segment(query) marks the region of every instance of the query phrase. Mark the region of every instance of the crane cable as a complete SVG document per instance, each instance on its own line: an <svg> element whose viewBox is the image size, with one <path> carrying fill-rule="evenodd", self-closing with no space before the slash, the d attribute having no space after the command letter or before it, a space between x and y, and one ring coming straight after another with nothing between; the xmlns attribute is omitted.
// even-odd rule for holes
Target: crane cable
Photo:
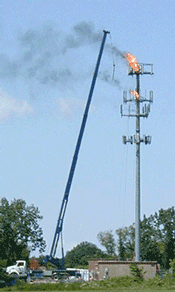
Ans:
<svg viewBox="0 0 175 292"><path fill-rule="evenodd" d="M110 34L110 43L111 53L113 66L112 75L112 81L114 81L115 69L114 53L112 47L113 49L112 37L111 36L111 32Z"/></svg>

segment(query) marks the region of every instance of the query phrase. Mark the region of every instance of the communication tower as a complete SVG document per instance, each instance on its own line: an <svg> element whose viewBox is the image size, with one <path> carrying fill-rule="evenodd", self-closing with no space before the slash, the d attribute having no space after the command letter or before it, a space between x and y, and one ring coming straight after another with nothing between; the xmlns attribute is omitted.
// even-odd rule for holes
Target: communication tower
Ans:
<svg viewBox="0 0 175 292"><path fill-rule="evenodd" d="M121 116L134 117L136 118L136 130L135 135L127 137L123 136L123 144L129 143L133 144L134 142L136 145L136 183L135 206L135 261L137 262L141 261L140 254L140 145L142 142L146 144L151 144L151 136L142 135L143 137L140 136L140 117L148 118L150 110L150 105L153 101L153 91L149 91L149 98L143 97L140 94L140 76L146 74L153 75L153 64L138 64L135 57L130 54L133 58L132 59L135 63L129 61L128 70L128 75L136 75L136 90L129 93L129 98L127 97L127 93L125 90L123 93L123 103L128 105L126 113L124 113L123 106L121 104L120 110ZM134 104L134 110L130 111L130 103Z"/></svg>

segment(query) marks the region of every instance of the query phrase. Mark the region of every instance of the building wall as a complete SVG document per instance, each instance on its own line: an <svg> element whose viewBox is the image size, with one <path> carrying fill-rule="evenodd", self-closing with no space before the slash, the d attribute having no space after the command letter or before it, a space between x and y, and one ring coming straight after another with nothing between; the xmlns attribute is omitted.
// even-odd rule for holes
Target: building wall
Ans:
<svg viewBox="0 0 175 292"><path fill-rule="evenodd" d="M108 272L108 276L109 278L121 276L131 275L129 266L132 262L137 264L139 268L143 267L144 278L146 279L150 279L156 276L156 275L160 269L160 265L156 262L139 262L139 263L131 261L122 261L102 260L90 260L89 263L89 270L91 277L95 280L100 280L104 279L107 275L106 274L106 269Z"/></svg>

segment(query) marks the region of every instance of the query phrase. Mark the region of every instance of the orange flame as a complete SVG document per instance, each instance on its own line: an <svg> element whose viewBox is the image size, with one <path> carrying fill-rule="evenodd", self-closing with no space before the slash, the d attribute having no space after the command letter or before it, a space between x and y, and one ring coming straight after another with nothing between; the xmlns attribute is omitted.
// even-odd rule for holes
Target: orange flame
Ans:
<svg viewBox="0 0 175 292"><path fill-rule="evenodd" d="M140 69L135 56L134 56L130 53L124 53L123 55L125 58L129 63L130 67L134 69L136 73L140 73L139 72Z"/></svg>
<svg viewBox="0 0 175 292"><path fill-rule="evenodd" d="M135 96L136 100L139 100L139 93L136 91L130 91L131 94Z"/></svg>

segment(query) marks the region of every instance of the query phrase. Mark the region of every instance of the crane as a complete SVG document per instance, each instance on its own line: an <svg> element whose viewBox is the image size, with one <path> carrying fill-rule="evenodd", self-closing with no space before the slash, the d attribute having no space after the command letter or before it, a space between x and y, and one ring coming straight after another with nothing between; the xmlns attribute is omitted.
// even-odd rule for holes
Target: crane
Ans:
<svg viewBox="0 0 175 292"><path fill-rule="evenodd" d="M95 85L98 72L101 59L106 39L106 37L109 32L105 30L102 32L104 33L99 53L91 85L83 117L78 137L71 166L63 198L58 219L54 236L51 248L50 255L47 255L45 261L47 262L49 261L55 265L61 270L65 270L64 261L64 253L62 239L62 234L63 222L65 214L69 196L70 191L73 178L77 161L80 148L81 144L88 115L90 105ZM60 238L61 236L62 256L62 265L55 257L57 246Z"/></svg>

